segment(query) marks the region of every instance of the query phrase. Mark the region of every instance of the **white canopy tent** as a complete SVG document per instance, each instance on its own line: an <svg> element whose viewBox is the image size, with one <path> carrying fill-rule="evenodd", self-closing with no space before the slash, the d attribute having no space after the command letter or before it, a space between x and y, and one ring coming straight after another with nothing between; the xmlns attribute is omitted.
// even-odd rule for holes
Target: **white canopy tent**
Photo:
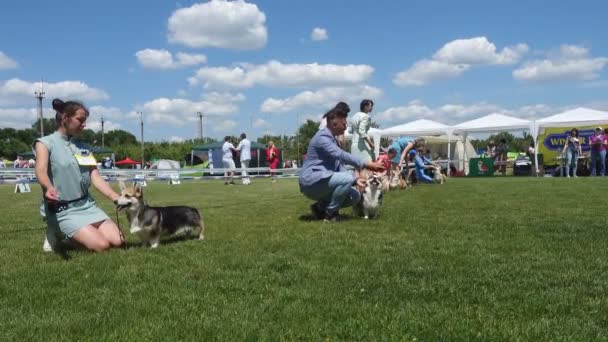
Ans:
<svg viewBox="0 0 608 342"><path fill-rule="evenodd" d="M468 173L468 166L464 162L464 154L472 155L476 153L475 149L471 143L470 140L473 136L468 136L467 140L464 140L461 136L451 137L445 134L440 136L432 135L434 136L422 136L426 142L426 149L430 150L433 159L445 159L447 155L448 163L448 172L449 170L449 166L451 161L450 156L456 161L456 168L459 170L463 170Z"/></svg>
<svg viewBox="0 0 608 342"><path fill-rule="evenodd" d="M380 130L376 128L370 128L367 135L371 136L375 146L375 150L374 152L377 157L379 155L379 151L381 138L381 130ZM346 140L351 140L353 135L349 133L348 129L344 132L344 136Z"/></svg>
<svg viewBox="0 0 608 342"><path fill-rule="evenodd" d="M384 137L413 136L424 136L443 135L447 135L448 148L447 150L448 154L447 159L451 161L451 139L450 128L449 126L435 121L424 119L420 119L411 122L387 128L381 131L381 136ZM375 153L378 155L379 150ZM449 173L449 166L448 171Z"/></svg>
<svg viewBox="0 0 608 342"><path fill-rule="evenodd" d="M600 111L582 107L578 107L561 113L534 121L531 130L534 139L535 153L535 165L538 165L538 137L541 129L549 127L567 127L586 126L608 124L608 112ZM537 167L536 172L538 176L539 172Z"/></svg>
<svg viewBox="0 0 608 342"><path fill-rule="evenodd" d="M432 120L421 119L384 129L380 132L383 137L391 137L409 135L415 136L430 135L439 135L448 134L450 127L446 125Z"/></svg>
<svg viewBox="0 0 608 342"><path fill-rule="evenodd" d="M493 113L482 117L461 123L452 127L452 134L459 134L464 136L465 142L469 133L485 133L505 131L526 130L530 130L531 134L534 130L534 124L532 121L514 117L498 113ZM465 152L465 159L464 163L467 164L468 160L468 154Z"/></svg>
<svg viewBox="0 0 608 342"><path fill-rule="evenodd" d="M465 134L474 132L481 133L485 133L503 131L528 130L532 130L533 122L531 121L502 114L497 113L493 113L480 118L461 123L452 127L453 133L456 134L460 133Z"/></svg>

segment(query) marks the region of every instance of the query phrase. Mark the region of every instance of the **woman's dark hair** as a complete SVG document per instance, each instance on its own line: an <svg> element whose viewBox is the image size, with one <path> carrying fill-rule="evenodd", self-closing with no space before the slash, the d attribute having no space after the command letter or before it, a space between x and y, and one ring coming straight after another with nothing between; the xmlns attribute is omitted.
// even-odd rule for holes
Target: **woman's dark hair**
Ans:
<svg viewBox="0 0 608 342"><path fill-rule="evenodd" d="M364 99L360 104L360 111L364 111L365 108L369 105L374 105L374 102L372 100L368 99Z"/></svg>
<svg viewBox="0 0 608 342"><path fill-rule="evenodd" d="M56 98L52 102L52 108L56 111L55 120L57 125L61 124L62 118L62 114L66 114L67 117L73 117L79 109L83 109L85 112L85 116L88 117L89 115L89 111L82 102L74 101L69 101L65 102L60 99Z"/></svg>
<svg viewBox="0 0 608 342"><path fill-rule="evenodd" d="M224 139L225 142L227 142L232 138L229 136L225 136Z"/></svg>
<svg viewBox="0 0 608 342"><path fill-rule="evenodd" d="M571 136L576 137L578 138L579 136L579 132L577 128L573 128L571 131Z"/></svg>
<svg viewBox="0 0 608 342"><path fill-rule="evenodd" d="M340 109L344 111L344 112L348 114L350 112L350 108L348 104L344 102L339 102L329 111L324 114L323 117L327 119L329 114L335 109Z"/></svg>

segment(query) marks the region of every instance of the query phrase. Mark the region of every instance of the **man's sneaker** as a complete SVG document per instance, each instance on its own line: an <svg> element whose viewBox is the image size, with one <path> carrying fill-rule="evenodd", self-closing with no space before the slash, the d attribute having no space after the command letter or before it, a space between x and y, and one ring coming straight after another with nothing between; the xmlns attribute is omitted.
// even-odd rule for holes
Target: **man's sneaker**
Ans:
<svg viewBox="0 0 608 342"><path fill-rule="evenodd" d="M327 222L339 222L341 218L340 219L339 211L332 212L326 211L324 221Z"/></svg>
<svg viewBox="0 0 608 342"><path fill-rule="evenodd" d="M310 206L312 217L316 220L320 220L324 218L325 217L325 213L319 202L316 202Z"/></svg>

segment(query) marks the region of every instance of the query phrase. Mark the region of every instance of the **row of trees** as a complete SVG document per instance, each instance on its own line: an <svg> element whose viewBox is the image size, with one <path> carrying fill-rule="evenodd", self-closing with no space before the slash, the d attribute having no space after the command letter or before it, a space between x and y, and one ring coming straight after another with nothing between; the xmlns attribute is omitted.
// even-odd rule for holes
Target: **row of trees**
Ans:
<svg viewBox="0 0 608 342"><path fill-rule="evenodd" d="M274 141L275 145L283 149L284 159L297 160L302 160L310 141L318 129L319 121L308 120L298 128L296 135L289 136L285 135L275 136L267 135L257 138L257 142L266 144L270 141ZM20 153L31 151L31 144L39 135L40 122L36 121L31 128L23 129L6 128L0 129L0 157L14 159ZM210 143L218 141L209 137L203 140L197 139L186 140L182 142L145 142L144 147L145 159L169 159L183 161L191 151L193 147L205 143ZM141 159L141 146L134 134L121 130L112 130L104 134L104 145L115 153L117 159L128 157L137 160ZM526 152L532 138L526 132L521 138L507 132L490 135L487 139L476 140L471 143L478 149L485 149L489 141L493 140L497 143L502 139L506 140L511 151ZM78 140L91 146L101 147L102 139L101 133L86 129L82 133ZM45 118L43 124L45 133L52 132L55 128L54 121ZM388 140L382 139L382 146L388 146ZM238 142L239 137L232 137L233 142ZM373 123L374 127L378 128L379 124Z"/></svg>
<svg viewBox="0 0 608 342"><path fill-rule="evenodd" d="M301 160L312 137L318 129L319 122L309 120L300 126L295 136L273 136L267 135L257 138L257 142L266 144L270 141L274 141L275 145L283 149L284 158ZM40 122L36 121L30 128L24 129L4 128L0 129L0 156L12 160L22 153L31 151L31 144L39 135ZM206 138L202 141L198 139L192 139L181 142L144 142L144 155L146 160L157 159L188 160L187 156L195 146L218 141L212 138ZM124 130L111 130L103 135L104 146L114 152L117 160L127 157L137 160L141 159L141 144L134 135ZM102 134L86 128L78 138L79 141L93 147L102 147ZM44 119L43 124L45 135L55 130L54 120ZM238 143L239 138L233 135L232 140Z"/></svg>
<svg viewBox="0 0 608 342"><path fill-rule="evenodd" d="M525 132L523 134L521 137L514 136L514 135L508 132L501 132L497 134L493 134L489 136L485 139L475 140L470 141L477 150L482 149L486 150L488 143L493 140L498 146L501 139L504 139L506 142L510 152L527 152L530 145L533 140L532 136Z"/></svg>

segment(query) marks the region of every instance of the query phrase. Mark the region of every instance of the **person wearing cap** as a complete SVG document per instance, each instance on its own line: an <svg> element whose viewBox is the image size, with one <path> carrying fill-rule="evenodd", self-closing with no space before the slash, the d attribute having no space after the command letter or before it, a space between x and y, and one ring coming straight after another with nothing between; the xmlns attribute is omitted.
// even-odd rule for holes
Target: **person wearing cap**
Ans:
<svg viewBox="0 0 608 342"><path fill-rule="evenodd" d="M600 169L599 174L601 176L605 176L606 170L606 148L608 144L607 138L600 126L595 129L595 134L591 136L589 140L591 148L591 158L590 164L591 172L591 176L596 176L597 172L598 160Z"/></svg>
<svg viewBox="0 0 608 342"><path fill-rule="evenodd" d="M426 165L420 155L416 150L412 150L408 153L413 160L415 167L415 172L416 178L419 182L432 183L433 179L425 173L426 168L431 169L435 167L432 165Z"/></svg>

